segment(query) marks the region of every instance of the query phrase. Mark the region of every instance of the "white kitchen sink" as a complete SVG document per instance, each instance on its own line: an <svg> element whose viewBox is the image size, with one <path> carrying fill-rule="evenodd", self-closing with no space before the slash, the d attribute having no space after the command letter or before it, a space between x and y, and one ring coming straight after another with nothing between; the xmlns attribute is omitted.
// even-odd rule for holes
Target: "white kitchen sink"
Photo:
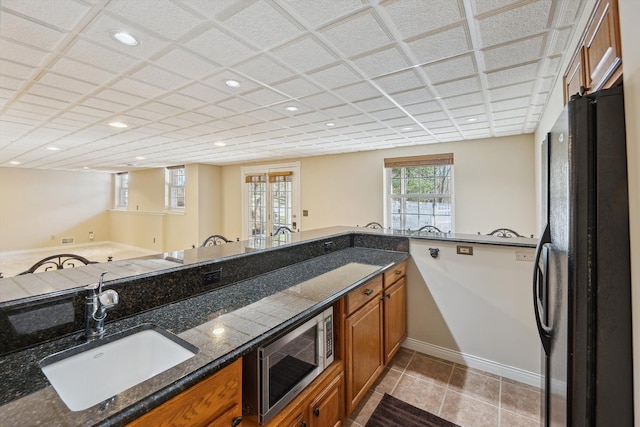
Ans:
<svg viewBox="0 0 640 427"><path fill-rule="evenodd" d="M81 411L101 402L174 366L194 356L199 351L195 346L168 332L152 325L144 325L48 356L40 362L40 367L64 403L73 411Z"/></svg>

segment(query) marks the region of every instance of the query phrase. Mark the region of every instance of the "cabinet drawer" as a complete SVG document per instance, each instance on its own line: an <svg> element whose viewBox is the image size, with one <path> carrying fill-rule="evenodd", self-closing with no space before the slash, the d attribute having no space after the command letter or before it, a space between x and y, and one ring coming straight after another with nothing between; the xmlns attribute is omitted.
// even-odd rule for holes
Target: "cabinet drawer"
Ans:
<svg viewBox="0 0 640 427"><path fill-rule="evenodd" d="M384 272L384 287L388 287L402 277L404 277L406 273L407 261L402 262L397 264Z"/></svg>
<svg viewBox="0 0 640 427"><path fill-rule="evenodd" d="M369 301L375 298L379 298L382 290L382 275L380 275L347 294L346 299L346 303L347 315L352 314Z"/></svg>

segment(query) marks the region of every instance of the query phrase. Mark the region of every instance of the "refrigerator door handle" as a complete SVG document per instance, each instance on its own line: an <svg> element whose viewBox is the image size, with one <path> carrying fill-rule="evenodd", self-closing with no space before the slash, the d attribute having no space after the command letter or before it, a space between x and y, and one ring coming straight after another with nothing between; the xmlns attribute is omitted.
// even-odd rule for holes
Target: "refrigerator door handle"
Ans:
<svg viewBox="0 0 640 427"><path fill-rule="evenodd" d="M540 286L543 286L544 295L546 295L547 277L547 272L540 269L540 259L543 252L548 253L544 250L546 245L551 243L550 227L548 223L537 246L534 263L533 276L533 297L535 318L536 324L545 353L548 355L549 353L551 341L551 328L542 321L541 313L544 308L543 303L540 298ZM544 263L546 271L547 260L545 255Z"/></svg>

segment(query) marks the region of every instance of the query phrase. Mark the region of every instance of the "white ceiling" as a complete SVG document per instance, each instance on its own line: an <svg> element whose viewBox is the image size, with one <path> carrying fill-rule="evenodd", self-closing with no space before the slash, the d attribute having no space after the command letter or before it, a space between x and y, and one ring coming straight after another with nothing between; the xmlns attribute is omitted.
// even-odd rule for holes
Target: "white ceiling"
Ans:
<svg viewBox="0 0 640 427"><path fill-rule="evenodd" d="M560 67L585 0L51 0L0 0L0 166L71 170L80 169L119 170L189 163L223 164L302 157L534 132ZM139 38L139 46L123 46L110 37L113 30L125 30ZM233 90L223 83L228 79L239 80L241 87ZM116 120L129 126L120 130L107 125ZM288 106L297 106L295 113L284 109Z"/></svg>

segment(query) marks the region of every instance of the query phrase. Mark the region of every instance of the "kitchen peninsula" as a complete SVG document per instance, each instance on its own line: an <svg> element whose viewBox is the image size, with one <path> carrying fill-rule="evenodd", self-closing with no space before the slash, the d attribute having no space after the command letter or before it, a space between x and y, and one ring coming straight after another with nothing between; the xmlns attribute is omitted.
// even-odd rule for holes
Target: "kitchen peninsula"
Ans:
<svg viewBox="0 0 640 427"><path fill-rule="evenodd" d="M265 250L241 242L218 247L184 251L184 263L170 269L106 282L107 287L118 288L123 305L109 314L112 321L107 323L107 335L142 324L152 323L169 330L199 348L199 354L187 361L119 394L108 402L80 412L69 411L39 370L38 363L46 355L77 345L76 336L81 327L82 290L77 288L47 296L4 302L0 306L5 332L29 325L33 328L25 333L32 337L4 336L1 361L2 400L0 408L0 424L8 422L30 425L43 420L59 425L123 425L203 380L248 352L256 346L337 301L352 290L410 257L410 246L471 244L497 250L516 247L531 251L535 239L504 239L481 236L432 236L417 238L386 231L344 227L337 227L293 234L287 242L273 240L265 243ZM200 284L203 272L221 269L221 281L208 289ZM57 309L68 317L61 319L51 316ZM210 331L224 327L225 334L213 335ZM216 256L207 251L221 252ZM97 381L102 373L96 371Z"/></svg>

